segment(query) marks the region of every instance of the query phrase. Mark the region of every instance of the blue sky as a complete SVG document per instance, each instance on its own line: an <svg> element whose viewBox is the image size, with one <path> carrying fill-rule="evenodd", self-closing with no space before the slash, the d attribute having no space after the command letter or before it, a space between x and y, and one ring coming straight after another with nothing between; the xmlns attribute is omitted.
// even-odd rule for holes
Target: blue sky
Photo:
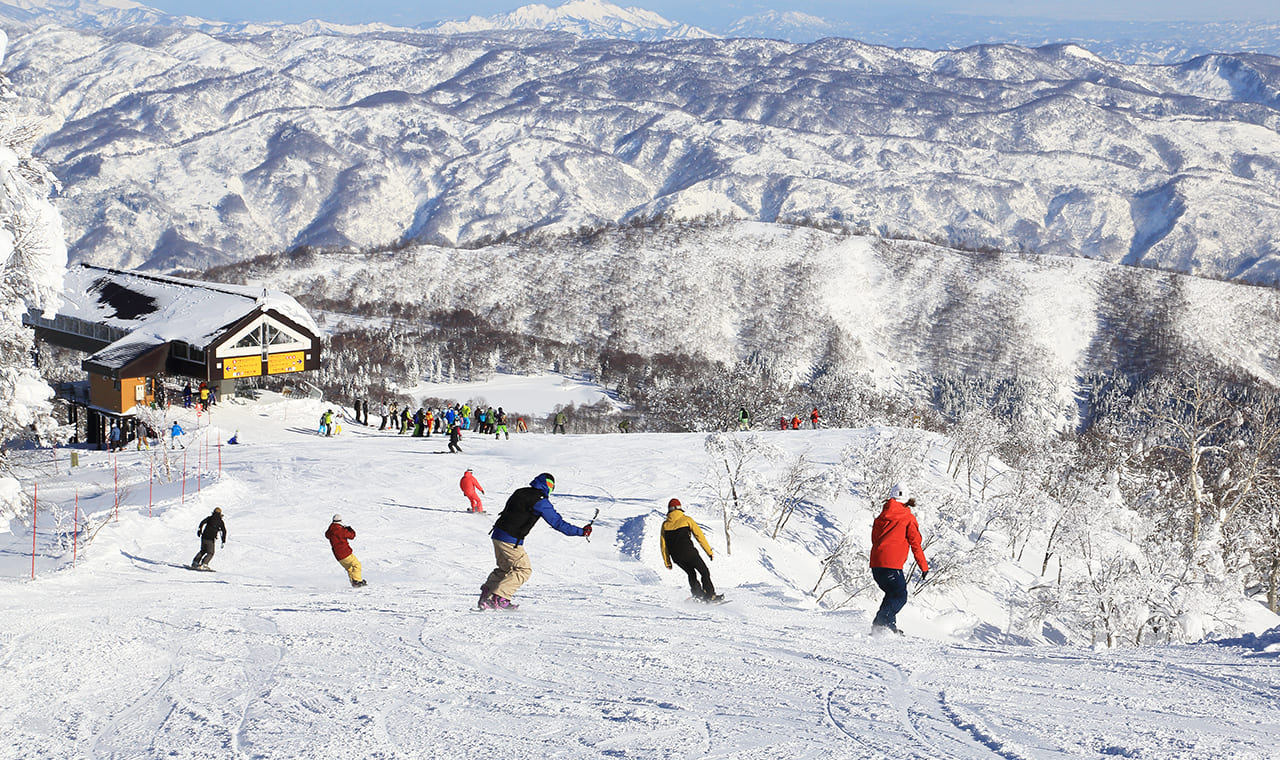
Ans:
<svg viewBox="0 0 1280 760"><path fill-rule="evenodd" d="M1280 0L1234 0L1226 4L1192 0L918 0L906 3L886 0L782 0L775 3L714 0L695 3L680 0L613 0L614 4L625 7L641 7L658 13L671 20L703 26L725 25L738 18L771 9L801 11L835 20L853 21L870 16L880 19L903 18L918 12L1054 18L1076 20L1144 20L1149 21L1280 20ZM500 13L531 3L514 0L475 0L465 3L422 0L226 0L138 0L147 5L169 12L229 21L299 21L314 18L346 23L378 21L408 26L434 20ZM543 5L558 6L562 0L542 0Z"/></svg>

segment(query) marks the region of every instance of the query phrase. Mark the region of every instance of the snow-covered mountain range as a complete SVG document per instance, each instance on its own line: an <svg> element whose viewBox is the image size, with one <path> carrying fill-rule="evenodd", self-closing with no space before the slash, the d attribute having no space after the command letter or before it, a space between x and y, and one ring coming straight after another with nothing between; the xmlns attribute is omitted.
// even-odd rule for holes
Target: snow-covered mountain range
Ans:
<svg viewBox="0 0 1280 760"><path fill-rule="evenodd" d="M477 32L534 30L564 32L587 38L608 38L644 41L709 38L718 36L697 27L670 21L651 11L632 7L624 8L599 0L571 0L555 7L538 4L523 6L513 11L488 17L474 16L462 21L447 21L426 27L430 31L446 34L472 33Z"/></svg>
<svg viewBox="0 0 1280 760"><path fill-rule="evenodd" d="M1108 60L1141 64L1171 64L1214 53L1259 53L1280 56L1280 22L1211 22L1058 20L1012 17L975 16L949 13L904 15L872 14L850 21L839 21L792 11L770 11L741 18L719 31L721 36L770 38L805 43L828 37L843 37L886 46L932 49L959 49L979 44L1013 44L1032 47L1065 43L1077 44Z"/></svg>
<svg viewBox="0 0 1280 760"><path fill-rule="evenodd" d="M47 27L16 38L8 63L19 93L49 105L51 133L40 148L65 185L61 203L75 258L122 266L201 266L299 246L369 249L415 241L467 246L521 232L574 230L660 215L813 221L960 246L1068 255L1269 283L1278 278L1280 226L1280 62L1266 56L1216 55L1173 66L1129 66L1108 62L1075 47L984 47L948 52L889 49L841 39L803 45L761 40L697 40L647 44L536 33L446 35L417 33L212 35L193 30L155 27L99 31Z"/></svg>

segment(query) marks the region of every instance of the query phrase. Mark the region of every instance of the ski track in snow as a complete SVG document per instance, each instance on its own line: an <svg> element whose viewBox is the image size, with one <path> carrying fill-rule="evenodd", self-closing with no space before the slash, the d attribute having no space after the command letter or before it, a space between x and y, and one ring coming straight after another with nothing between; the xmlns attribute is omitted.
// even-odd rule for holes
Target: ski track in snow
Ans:
<svg viewBox="0 0 1280 760"><path fill-rule="evenodd" d="M444 442L360 432L328 440L292 431L278 409L266 417L228 405L247 446L223 448L223 476L182 501L174 483L161 487L153 519L136 505L148 472L140 452L120 457L133 485L131 501L84 552L78 568L44 572L35 584L7 575L0 590L10 614L0 619L0 657L9 687L0 692L0 727L10 739L0 758L495 758L995 758L1260 758L1271 756L1280 713L1280 678L1273 663L1221 645L1097 653L1065 648L1004 647L933 638L869 636L866 611L821 611L782 586L744 533L738 555L717 558L710 570L734 603L716 607L687 602L683 574L662 568L653 532L671 494L683 499L718 548L724 543L714 517L699 506L701 436L598 436L517 436L501 443L469 436L462 457L425 456ZM544 469L557 475L556 507L577 526L601 509L591 543L538 526L527 544L535 571L510 614L470 611L493 560L486 533L507 494ZM335 511L358 530L354 548L371 586L350 590L321 533ZM183 568L198 546L192 529L214 504L227 512L228 542L213 558L214 574ZM481 479L488 516L468 515L456 479L470 465ZM848 439L838 430L785 439L839 449ZM86 453L80 479L103 477L106 456ZM51 499L70 484L49 484Z"/></svg>

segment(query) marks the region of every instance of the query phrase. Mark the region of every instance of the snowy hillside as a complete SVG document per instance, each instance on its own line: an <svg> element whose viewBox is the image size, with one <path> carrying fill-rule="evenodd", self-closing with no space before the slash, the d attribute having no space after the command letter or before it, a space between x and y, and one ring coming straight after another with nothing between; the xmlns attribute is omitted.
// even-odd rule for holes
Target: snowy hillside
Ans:
<svg viewBox="0 0 1280 760"><path fill-rule="evenodd" d="M1058 257L973 255L931 246L755 223L701 227L674 227L607 234L589 241L555 240L543 245L496 245L474 250L419 246L391 254L317 256L307 264L291 257L221 273L245 283L283 288L312 304L331 304L332 311L391 317L401 305L421 312L467 310L497 329L573 343L590 352L609 346L645 355L680 353L727 362L758 353L801 380L824 365L867 373L883 388L910 385L914 376L954 373L1045 382L1059 394L1056 416L1072 418L1079 378L1093 372L1134 371L1159 364L1161 345L1187 364L1211 356L1269 383L1280 379L1274 336L1280 332L1278 291ZM345 317L332 313L332 326Z"/></svg>
<svg viewBox="0 0 1280 760"><path fill-rule="evenodd" d="M116 266L197 267L303 246L369 249L415 241L468 246L531 230L575 230L659 215L817 221L960 246L1076 256L1268 283L1277 282L1279 154L1280 68L1273 57L1219 55L1162 68L1111 64L1075 47L990 47L951 52L896 50L836 39L808 45L752 40L708 40L643 44L527 33L488 36L415 34L213 36L189 30L149 28L97 32L48 27L16 39L9 64L19 91L50 109L52 131L41 147L65 185L61 205L75 258Z"/></svg>
<svg viewBox="0 0 1280 760"><path fill-rule="evenodd" d="M338 438L317 438L312 426L323 405L266 396L252 405L225 401L213 410L214 429L179 415L193 432L186 448L160 455L126 450L114 464L105 453L81 452L81 466L68 476L64 450L57 474L42 466L35 582L29 581L31 532L16 518L0 536L6 679L0 709L9 757L578 757L1011 758L1084 757L1271 757L1280 711L1275 618L1253 605L1239 636L1211 643L1099 651L1011 635L1005 590L1027 582L1029 574L1005 563L995 578L915 590L901 620L907 636L887 640L868 636L870 593L839 609L820 608L807 593L819 574L817 558L846 524L864 534L868 507L856 481L821 482L779 540L739 522L730 556L704 484L709 478L701 435L514 436L503 442L467 435L462 455L446 455L440 438L414 439L349 425ZM576 525L600 511L590 542L537 526L527 543L534 569L514 613L469 612L494 558L485 532L506 495L545 469L556 474L555 504ZM713 608L688 602L684 579L662 567L655 536L666 500L676 495L705 527L716 551L712 576L731 602ZM885 430L761 433L762 438L829 468L847 444L868 449ZM321 534L336 511L353 526L368 588L351 589ZM215 505L224 510L229 535L205 574L183 568L199 546L193 530ZM933 459L920 479L923 531L933 539L941 529L930 505L951 487ZM490 515L468 515L457 482L464 467L475 468ZM70 551L76 497L92 540ZM243 444L224 445L233 429Z"/></svg>

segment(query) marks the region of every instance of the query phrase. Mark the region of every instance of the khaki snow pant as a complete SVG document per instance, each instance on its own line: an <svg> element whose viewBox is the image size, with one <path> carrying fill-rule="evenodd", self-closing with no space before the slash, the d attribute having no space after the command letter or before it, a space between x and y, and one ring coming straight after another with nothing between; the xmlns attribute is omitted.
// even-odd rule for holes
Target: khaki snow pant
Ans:
<svg viewBox="0 0 1280 760"><path fill-rule="evenodd" d="M362 569L359 561L353 553L345 558L338 560L339 564L346 570L352 583L358 582L362 580Z"/></svg>
<svg viewBox="0 0 1280 760"><path fill-rule="evenodd" d="M494 539L493 543L496 562L496 566L484 584L493 594L510 600L532 574L532 570L527 553L522 547Z"/></svg>

